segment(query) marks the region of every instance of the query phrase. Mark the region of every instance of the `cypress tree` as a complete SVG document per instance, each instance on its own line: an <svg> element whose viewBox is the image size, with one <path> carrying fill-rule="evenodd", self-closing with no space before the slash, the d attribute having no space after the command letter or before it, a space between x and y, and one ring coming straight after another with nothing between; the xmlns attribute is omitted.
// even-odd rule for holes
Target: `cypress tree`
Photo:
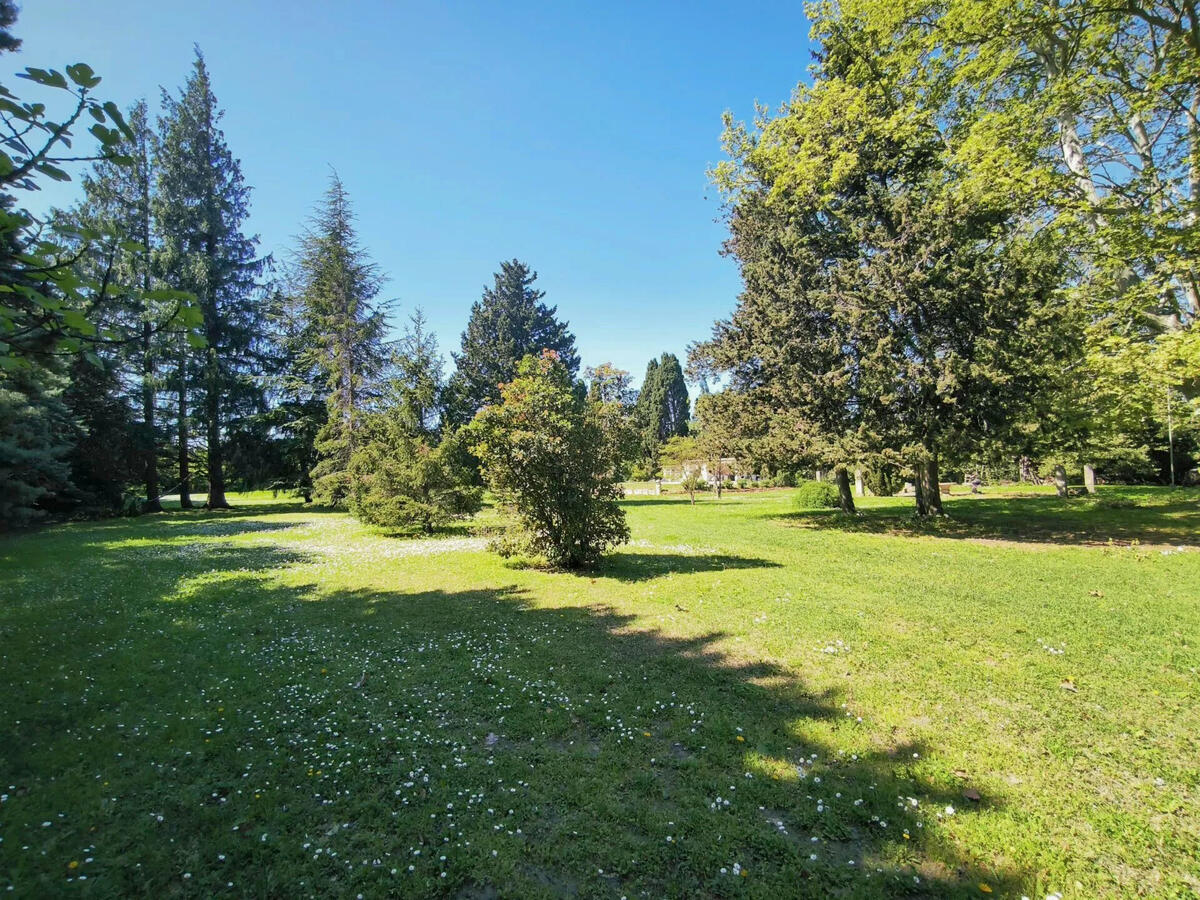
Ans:
<svg viewBox="0 0 1200 900"><path fill-rule="evenodd" d="M642 434L643 454L652 466L656 468L660 446L672 437L687 435L690 415L690 402L682 368L676 356L670 353L663 353L659 360L649 360L636 406L636 415Z"/></svg>

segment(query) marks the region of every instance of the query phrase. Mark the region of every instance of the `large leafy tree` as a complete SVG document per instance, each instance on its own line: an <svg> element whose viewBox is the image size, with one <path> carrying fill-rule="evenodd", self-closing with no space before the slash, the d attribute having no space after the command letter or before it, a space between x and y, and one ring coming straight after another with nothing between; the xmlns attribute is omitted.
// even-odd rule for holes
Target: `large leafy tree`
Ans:
<svg viewBox="0 0 1200 900"><path fill-rule="evenodd" d="M375 304L383 279L357 240L348 193L335 173L331 177L324 201L313 216L295 257L295 289L300 332L309 343L307 351L302 351L301 360L323 381L326 393L326 420L316 435L315 447L319 458L312 472L315 500L332 505L344 505L350 490L349 464L356 447L362 420L378 396L380 378L386 363L384 340L386 316Z"/></svg>
<svg viewBox="0 0 1200 900"><path fill-rule="evenodd" d="M1091 455L1084 463L1109 463L1132 446L1125 424L1142 418L1148 397L1200 397L1200 341L1195 336L1200 310L1200 86L1200 8L1193 3L1150 2L1110 3L1094 0L1014 5L1003 0L911 0L897 4L875 0L847 0L812 7L826 63L840 67L857 84L887 82L903 102L921 105L929 114L929 124L956 160L958 174L970 192L1017 196L1036 209L1041 225L1064 236L1063 252L1074 268L1066 278L1088 354L1055 398L1059 406L1038 438L1055 455ZM1079 396L1077 384L1093 384L1096 392ZM1145 383L1131 386L1131 375Z"/></svg>
<svg viewBox="0 0 1200 900"><path fill-rule="evenodd" d="M494 274L493 285L484 289L482 299L473 304L467 327L462 335L460 352L453 354L457 368L452 383L452 415L456 423L465 421L485 405L499 400L502 385L514 377L520 362L525 356L547 350L554 352L570 376L575 377L580 363L573 336L565 323L556 318L557 308L543 303L544 292L534 287L537 275L527 264L515 259L501 263L501 270Z"/></svg>
<svg viewBox="0 0 1200 900"><path fill-rule="evenodd" d="M628 540L629 533L619 501L623 495L617 480L622 448L604 419L606 404L590 403L574 383L569 369L550 349L537 356L529 356L520 363L516 378L503 385L500 402L485 406L466 429L467 440L482 463L486 483L515 513L518 527L508 530L496 546L502 554L529 553L544 556L552 565L573 568L595 566L605 549Z"/></svg>
<svg viewBox="0 0 1200 900"><path fill-rule="evenodd" d="M959 190L959 178L924 113L880 85L855 86L830 65L815 88L798 88L792 102L776 119L762 119L756 132L732 125L725 138L733 162L718 169L717 178L730 201L731 251L742 262L746 285L733 318L720 324L700 354L733 375L733 384L796 437L805 454L838 460L840 494L850 500L846 464L868 451L901 453L917 475L919 513L940 513L939 460L965 452L985 436L1009 430L1065 350L1051 305L1057 280L1052 249L1044 247L1017 207Z"/></svg>
<svg viewBox="0 0 1200 900"><path fill-rule="evenodd" d="M265 306L258 280L265 262L256 255L257 239L242 231L249 212L249 189L244 183L239 161L233 156L220 127L221 114L204 59L197 49L192 71L178 95L163 92L156 162L158 184L153 209L161 231L160 257L164 279L196 295L202 315L203 349L194 361L183 345L179 351L180 430L186 429L187 414L183 400L194 389L204 424L209 508L226 508L223 449L224 433L231 423L262 408L263 388L256 376L259 339L265 332ZM182 436L181 466L186 464L186 432Z"/></svg>

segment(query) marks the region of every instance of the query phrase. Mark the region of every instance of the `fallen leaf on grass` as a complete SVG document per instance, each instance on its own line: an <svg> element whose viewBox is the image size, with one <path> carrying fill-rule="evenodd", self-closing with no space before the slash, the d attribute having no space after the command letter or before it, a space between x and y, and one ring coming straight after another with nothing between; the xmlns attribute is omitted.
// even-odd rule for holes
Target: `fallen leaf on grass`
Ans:
<svg viewBox="0 0 1200 900"><path fill-rule="evenodd" d="M963 791L963 795L966 799L974 802L978 802L981 800L981 796L977 790L970 788Z"/></svg>
<svg viewBox="0 0 1200 900"><path fill-rule="evenodd" d="M1060 688L1072 692L1077 692L1078 689L1074 682L1070 679L1066 679L1060 683Z"/></svg>

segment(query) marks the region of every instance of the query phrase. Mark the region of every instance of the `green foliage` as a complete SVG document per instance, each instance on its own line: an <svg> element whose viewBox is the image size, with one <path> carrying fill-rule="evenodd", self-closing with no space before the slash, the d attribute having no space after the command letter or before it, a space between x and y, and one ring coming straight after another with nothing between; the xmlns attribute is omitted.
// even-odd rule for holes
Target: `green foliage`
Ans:
<svg viewBox="0 0 1200 900"><path fill-rule="evenodd" d="M538 275L526 264L516 259L502 262L500 272L495 273L493 286L485 288L481 300L473 304L468 324L462 335L460 352L453 354L457 370L451 382L452 398L450 413L455 424L468 421L483 405L500 401L501 385L514 378L522 358L548 350L553 351L573 378L580 366L574 338L567 325L556 318L557 308L540 302L545 292L532 287Z"/></svg>
<svg viewBox="0 0 1200 900"><path fill-rule="evenodd" d="M0 84L0 127L13 137L0 152L0 291L5 297L0 309L0 370L10 370L59 351L69 354L85 351L112 337L101 332L101 316L118 295L103 276L109 266L94 266L87 272L75 264L89 253L109 262L129 236L96 224L79 224L59 219L48 226L17 206L12 190L37 191L40 178L69 182L70 176L63 166L80 161L102 161L116 167L130 167L135 161L126 153L136 136L115 104L94 99L91 91L101 80L83 63L68 67L67 73L28 67L19 77L71 96L70 107L51 119L46 104L23 102L12 91ZM90 130L98 145L94 152L72 150L76 127L85 115L94 122Z"/></svg>
<svg viewBox="0 0 1200 900"><path fill-rule="evenodd" d="M381 284L381 276L357 241L348 194L336 173L332 174L323 205L314 213L298 250L293 267L294 297L288 308L297 342L296 367L315 376L321 385L326 407L322 422L316 427L313 447L317 459L310 474L315 501L338 507L347 503L352 481L348 474L364 416L379 393L379 378L387 360L382 338L386 329L385 315L373 305Z"/></svg>
<svg viewBox="0 0 1200 900"><path fill-rule="evenodd" d="M115 365L108 363L97 364L79 356L71 365L68 385L63 394L63 401L70 413L76 432L67 460L71 469L71 482L80 496L77 501L90 512L105 514L121 513L129 489L142 473L139 463L145 455L128 406L123 399Z"/></svg>
<svg viewBox="0 0 1200 900"><path fill-rule="evenodd" d="M208 506L226 507L223 438L230 423L261 411L265 398L257 375L260 340L266 332L266 310L258 280L265 262L256 256L258 239L242 232L249 212L249 188L220 128L221 115L203 56L197 50L191 73L177 96L163 91L156 156L157 186L153 210L162 235L158 255L164 279L195 294L199 308L204 349L195 360L182 359L179 390L195 394L204 427L208 469Z"/></svg>
<svg viewBox="0 0 1200 900"><path fill-rule="evenodd" d="M732 159L714 173L730 204L731 250L741 264L745 287L732 319L717 324L712 340L693 349L693 369L729 373L730 383L720 430L754 445L756 457L776 462L844 469L880 453L910 458L926 484L936 484L938 457L964 453L980 441L1012 432L1055 372L1078 354L1071 318L1056 301L1061 272L1053 238L1029 227L1031 210L1008 197L962 196L952 188L961 175L923 109L897 103L886 84L860 84L833 58L826 60L816 86L798 88L791 103L777 117L761 119L755 132L730 124L725 140ZM938 513L941 499L933 489L918 492L918 512Z"/></svg>
<svg viewBox="0 0 1200 900"><path fill-rule="evenodd" d="M615 403L627 408L636 404L637 392L631 386L631 377L628 371L616 367L611 363L607 362L595 367L587 367L584 377L588 385L588 398L594 402Z"/></svg>
<svg viewBox="0 0 1200 900"><path fill-rule="evenodd" d="M537 357L529 356L519 364L516 378L501 390L501 402L483 408L468 427L467 438L481 462L488 486L514 511L519 529L509 531L496 546L502 554L532 553L542 556L552 565L568 568L593 567L607 548L628 540L629 532L619 503L622 493L617 472L622 449L604 420L605 404L590 404L575 388L568 367L550 350Z"/></svg>
<svg viewBox="0 0 1200 900"><path fill-rule="evenodd" d="M661 445L675 436L687 435L690 416L690 402L683 371L676 355L664 352L658 360L650 360L636 401L635 414L642 436L642 455L653 467L657 466Z"/></svg>
<svg viewBox="0 0 1200 900"><path fill-rule="evenodd" d="M458 433L445 433L439 446L436 442L442 392L441 361L435 337L427 330L423 314L417 309L396 346L392 361L393 376L380 391L380 411L361 416L349 462L340 482L350 512L366 524L391 529L429 531L479 510L482 491L475 483L476 472L464 440Z"/></svg>
<svg viewBox="0 0 1200 900"><path fill-rule="evenodd" d="M904 480L899 466L883 461L879 461L865 469L863 473L864 481L867 487L875 496L886 497L892 496L903 488Z"/></svg>
<svg viewBox="0 0 1200 900"><path fill-rule="evenodd" d="M366 524L389 529L431 531L453 520L474 514L481 506L481 489L471 484L473 472L461 463L457 436L450 436L439 446L433 447L424 439L413 436L403 415L394 409L368 417L360 445L355 450L350 462L348 507L351 514Z"/></svg>
<svg viewBox="0 0 1200 900"><path fill-rule="evenodd" d="M16 369L5 374L0 382L0 529L27 525L45 516L45 507L70 492L70 468L66 459L71 450L74 435L68 411L60 398L64 379L39 366Z"/></svg>
<svg viewBox="0 0 1200 900"><path fill-rule="evenodd" d="M839 508L839 496L837 487L829 482L810 481L799 482L792 496L794 506L798 509L812 509Z"/></svg>

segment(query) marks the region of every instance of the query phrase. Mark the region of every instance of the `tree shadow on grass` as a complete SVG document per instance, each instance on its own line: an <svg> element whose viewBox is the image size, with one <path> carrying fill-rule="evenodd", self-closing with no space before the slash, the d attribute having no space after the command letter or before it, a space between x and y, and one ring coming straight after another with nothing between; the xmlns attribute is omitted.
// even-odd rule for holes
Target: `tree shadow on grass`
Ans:
<svg viewBox="0 0 1200 900"><path fill-rule="evenodd" d="M580 571L580 575L595 578L606 578L624 582L637 582L671 575L700 573L717 571L768 568L781 568L780 564L767 559L720 554L686 554L623 552L606 553L596 570Z"/></svg>
<svg viewBox="0 0 1200 900"><path fill-rule="evenodd" d="M176 518L220 518L297 513L310 514L325 514L344 513L344 510L312 503L306 504L299 499L278 498L268 501L240 502L235 498L228 509L210 509L199 503L191 509L180 509L176 503L157 513L147 514L145 518L150 517L160 520L168 520Z"/></svg>
<svg viewBox="0 0 1200 900"><path fill-rule="evenodd" d="M958 896L986 883L1001 896L1030 885L1032 876L1010 866L965 858L938 830L938 810L960 803L961 784L931 783L913 760L937 749L904 743L851 757L840 752L838 732L854 728L839 691L813 691L784 666L730 655L727 634L672 635L608 608L544 607L515 585L460 591L331 590L274 576L303 557L273 546L210 546L203 559L163 555L151 569L138 554L84 550L77 564L96 571L90 590L62 599L51 620L32 611L9 623L8 665L23 673L23 688L0 700L0 746L10 748L2 766L25 791L9 803L0 860L27 893L51 893L62 884L63 851L87 845L107 865L91 873L89 886L104 894L179 892L179 872L189 872L186 892L213 893L235 872L239 892L256 895L429 893L444 896ZM15 853L30 837L62 842L61 853ZM959 816L988 816L994 803L983 797ZM682 559L630 553L662 568ZM52 831L36 831L54 812L67 814Z"/></svg>
<svg viewBox="0 0 1200 900"><path fill-rule="evenodd" d="M772 516L797 527L837 530L862 533L1092 546L1141 544L1200 547L1200 491L1181 489L1169 494L1110 490L1097 496L1062 499L1053 496L983 497L944 500L946 516L930 519L917 518L909 506L866 507L853 517L833 510L806 511Z"/></svg>

